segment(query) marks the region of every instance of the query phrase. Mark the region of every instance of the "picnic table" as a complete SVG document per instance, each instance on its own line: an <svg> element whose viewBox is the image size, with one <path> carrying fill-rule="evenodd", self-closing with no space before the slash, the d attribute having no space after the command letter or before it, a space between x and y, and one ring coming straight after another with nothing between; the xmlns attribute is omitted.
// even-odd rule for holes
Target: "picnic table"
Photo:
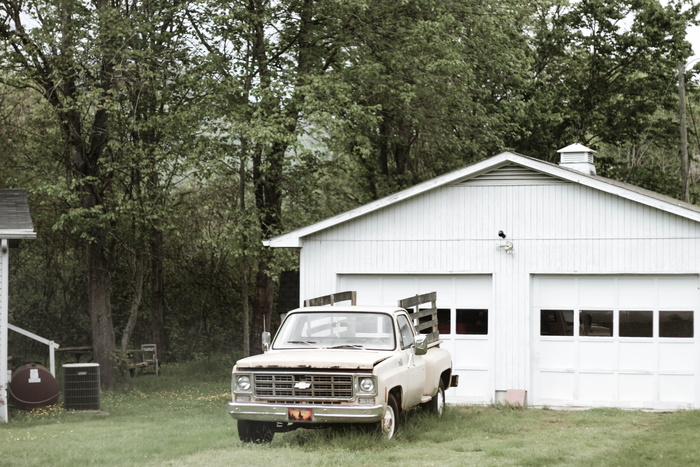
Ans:
<svg viewBox="0 0 700 467"><path fill-rule="evenodd" d="M60 347L55 352L64 353L72 356L76 363L80 363L81 357L87 356L86 362L88 362L92 360L93 347L89 346L79 346L75 347Z"/></svg>

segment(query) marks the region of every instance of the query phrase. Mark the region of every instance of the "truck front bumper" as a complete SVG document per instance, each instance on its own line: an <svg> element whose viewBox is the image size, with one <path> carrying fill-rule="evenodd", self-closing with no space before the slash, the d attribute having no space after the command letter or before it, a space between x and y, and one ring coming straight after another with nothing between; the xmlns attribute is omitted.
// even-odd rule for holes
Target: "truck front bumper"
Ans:
<svg viewBox="0 0 700 467"><path fill-rule="evenodd" d="M238 402L228 402L228 411L231 416L236 419L289 423L367 423L380 421L384 413L384 405L334 405L304 404L285 404L270 402L248 402L244 403ZM295 411L311 411L313 419L300 422L289 417L290 410Z"/></svg>

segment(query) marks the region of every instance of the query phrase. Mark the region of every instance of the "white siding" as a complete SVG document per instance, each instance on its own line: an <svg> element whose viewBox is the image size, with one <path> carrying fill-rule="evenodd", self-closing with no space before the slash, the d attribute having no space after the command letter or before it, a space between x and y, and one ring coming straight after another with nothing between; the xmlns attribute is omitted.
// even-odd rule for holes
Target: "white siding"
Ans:
<svg viewBox="0 0 700 467"><path fill-rule="evenodd" d="M640 274L697 273L700 262L698 247L700 227L696 222L574 183L554 183L557 179L532 177L519 185L516 180L507 185L481 177L470 183L442 187L371 213L304 238L301 253L301 299L335 292L337 275L350 273L491 274L494 282L495 384L496 390L527 388L529 383L530 317L530 274L560 273L579 274ZM502 229L515 248L512 256L496 246L502 241L496 234Z"/></svg>

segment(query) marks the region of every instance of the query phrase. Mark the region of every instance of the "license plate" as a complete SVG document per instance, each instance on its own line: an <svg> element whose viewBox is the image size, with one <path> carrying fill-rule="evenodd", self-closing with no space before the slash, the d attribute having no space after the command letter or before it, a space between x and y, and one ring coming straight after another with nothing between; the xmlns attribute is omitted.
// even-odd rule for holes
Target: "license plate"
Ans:
<svg viewBox="0 0 700 467"><path fill-rule="evenodd" d="M308 409L288 408L288 417L290 421L313 421L313 409Z"/></svg>

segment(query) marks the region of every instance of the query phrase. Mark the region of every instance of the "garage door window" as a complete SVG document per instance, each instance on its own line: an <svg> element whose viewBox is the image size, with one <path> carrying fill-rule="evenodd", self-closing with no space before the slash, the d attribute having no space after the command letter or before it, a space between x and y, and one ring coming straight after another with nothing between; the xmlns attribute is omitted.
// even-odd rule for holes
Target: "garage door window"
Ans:
<svg viewBox="0 0 700 467"><path fill-rule="evenodd" d="M659 337L680 338L692 338L694 335L694 326L693 311L660 311L659 316Z"/></svg>
<svg viewBox="0 0 700 467"><path fill-rule="evenodd" d="M544 336L573 336L574 320L574 310L541 310L540 323L540 333Z"/></svg>
<svg viewBox="0 0 700 467"><path fill-rule="evenodd" d="M653 311L646 310L642 311L637 310L633 311L620 310L619 315L620 315L619 332L620 337L653 337Z"/></svg>
<svg viewBox="0 0 700 467"><path fill-rule="evenodd" d="M456 309L456 333L459 334L484 335L488 335L488 310L484 309Z"/></svg>
<svg viewBox="0 0 700 467"><path fill-rule="evenodd" d="M598 310L592 311L581 310L579 314L579 336L613 336L613 311L602 311Z"/></svg>
<svg viewBox="0 0 700 467"><path fill-rule="evenodd" d="M661 310L657 312L652 310L540 310L540 336L558 336L605 337L650 338L657 337L666 338L694 338L694 312L686 310L675 311ZM578 326L574 327L574 320L578 321ZM656 335L655 328L659 328Z"/></svg>
<svg viewBox="0 0 700 467"><path fill-rule="evenodd" d="M455 325L455 333L461 335L488 335L488 309L454 309ZM453 309L438 309L438 329L440 334L452 334L451 324L453 313Z"/></svg>
<svg viewBox="0 0 700 467"><path fill-rule="evenodd" d="M451 334L451 309L438 309L438 330L440 334Z"/></svg>

